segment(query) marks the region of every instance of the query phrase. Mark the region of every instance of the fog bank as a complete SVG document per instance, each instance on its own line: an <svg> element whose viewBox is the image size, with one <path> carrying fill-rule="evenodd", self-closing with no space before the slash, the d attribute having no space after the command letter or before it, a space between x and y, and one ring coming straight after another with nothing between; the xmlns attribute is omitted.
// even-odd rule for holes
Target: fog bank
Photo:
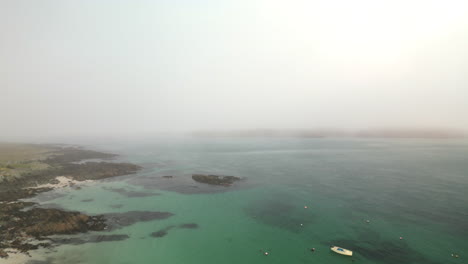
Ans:
<svg viewBox="0 0 468 264"><path fill-rule="evenodd" d="M198 131L235 131L263 129L282 131L330 128L347 131L365 131L383 128L394 129L455 131L468 130L468 2L452 0L376 1L303 0L289 1L276 0L200 1L107 1L103 0L63 1L56 0L34 1L17 0L0 2L0 110L1 130L0 139L75 136L116 136L183 133Z"/></svg>

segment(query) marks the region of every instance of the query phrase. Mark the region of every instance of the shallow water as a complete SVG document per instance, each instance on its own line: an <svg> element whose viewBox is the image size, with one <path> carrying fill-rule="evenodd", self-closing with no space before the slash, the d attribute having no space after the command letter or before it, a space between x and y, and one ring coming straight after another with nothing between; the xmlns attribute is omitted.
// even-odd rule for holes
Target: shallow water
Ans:
<svg viewBox="0 0 468 264"><path fill-rule="evenodd" d="M48 263L88 264L161 263L351 263L464 263L468 247L468 142L461 140L413 140L355 139L239 138L233 139L217 139L161 140L90 145L90 148L121 154L119 159L141 164L145 168L139 174L108 179L78 190L66 189L38 196L44 205L54 206L96 214L123 213L127 218L115 218L117 225L106 232L79 235L81 243L64 245L48 255ZM248 179L232 187L213 187L193 182L189 176L193 173L204 173L239 176ZM355 251L352 258L339 255L328 250L331 243ZM174 215L160 219L150 219L143 213L125 213L134 211L167 212ZM461 255L458 259L451 257L452 252ZM130 221L128 226L118 221ZM270 252L268 256L263 255L264 250ZM100 239L95 235L107 235ZM174 178L162 178L169 175Z"/></svg>

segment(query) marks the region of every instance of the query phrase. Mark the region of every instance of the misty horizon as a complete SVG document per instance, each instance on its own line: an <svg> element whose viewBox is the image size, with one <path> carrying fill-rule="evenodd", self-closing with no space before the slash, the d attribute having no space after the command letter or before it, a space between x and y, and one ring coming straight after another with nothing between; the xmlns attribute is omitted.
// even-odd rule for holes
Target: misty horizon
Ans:
<svg viewBox="0 0 468 264"><path fill-rule="evenodd" d="M468 1L396 1L386 2L363 0L350 2L297 0L292 3L280 0L228 1L205 0L194 3L183 1L126 1L120 2L92 1L66 2L53 0L39 1L3 1L0 5L0 28L3 32L0 43L0 85L2 94L0 98L1 140L86 136L106 136L165 134L190 134L202 131L251 131L255 130L292 131L337 130L352 134L361 131L417 131L432 135L438 134L465 135L468 128L468 52Z"/></svg>

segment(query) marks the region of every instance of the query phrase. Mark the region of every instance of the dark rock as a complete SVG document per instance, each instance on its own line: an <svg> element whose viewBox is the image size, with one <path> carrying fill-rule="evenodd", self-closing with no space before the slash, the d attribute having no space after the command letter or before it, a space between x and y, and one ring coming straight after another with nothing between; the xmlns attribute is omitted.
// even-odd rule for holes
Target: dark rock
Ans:
<svg viewBox="0 0 468 264"><path fill-rule="evenodd" d="M27 234L37 238L55 234L73 234L83 232L90 230L98 231L103 229L105 226L104 219L100 217L93 217L77 212L70 212L54 209L35 208L27 211L19 212L16 214L22 218L20 224L21 230Z"/></svg>
<svg viewBox="0 0 468 264"><path fill-rule="evenodd" d="M230 186L235 182L241 180L241 178L233 176L223 176L213 175L197 174L193 174L192 177L193 180L199 182L213 185Z"/></svg>
<svg viewBox="0 0 468 264"><path fill-rule="evenodd" d="M50 235L63 234L73 234L90 231L99 231L105 229L105 218L97 216L90 216L77 212L70 212L57 209L35 208L28 210L34 203L18 202L17 203L5 204L0 204L0 221L2 224L0 227L0 248L6 248L10 247L25 252L36 249L40 247L47 247L51 245L45 243L35 244L31 244L27 242L30 238L34 238L41 240Z"/></svg>
<svg viewBox="0 0 468 264"><path fill-rule="evenodd" d="M145 176L141 175L141 176L129 178L126 182L133 185L140 186L148 190L162 190L180 193L185 194L196 194L217 193L229 191L233 191L249 187L245 181L241 180L237 182L228 188L224 187L227 185L216 185L201 183L194 181L190 175L179 176L175 176L171 179L164 178L161 176Z"/></svg>

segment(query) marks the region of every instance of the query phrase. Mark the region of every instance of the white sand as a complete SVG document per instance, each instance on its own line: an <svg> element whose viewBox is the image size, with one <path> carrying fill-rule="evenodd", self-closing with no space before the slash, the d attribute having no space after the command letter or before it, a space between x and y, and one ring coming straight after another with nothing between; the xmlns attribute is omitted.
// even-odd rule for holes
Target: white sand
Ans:
<svg viewBox="0 0 468 264"><path fill-rule="evenodd" d="M31 187L31 189L44 188L51 188L55 189L69 187L86 183L90 183L94 182L93 180L77 181L67 177L63 176L59 176L55 178L60 182L52 185L51 183L39 185L35 187Z"/></svg>
<svg viewBox="0 0 468 264"><path fill-rule="evenodd" d="M34 260L45 261L46 259L45 255L48 251L48 250L41 248L36 250L32 250L27 253L22 253L15 249L8 248L4 250L9 254L8 258L4 258L0 259L0 263L5 264L24 264L28 261L30 260Z"/></svg>

